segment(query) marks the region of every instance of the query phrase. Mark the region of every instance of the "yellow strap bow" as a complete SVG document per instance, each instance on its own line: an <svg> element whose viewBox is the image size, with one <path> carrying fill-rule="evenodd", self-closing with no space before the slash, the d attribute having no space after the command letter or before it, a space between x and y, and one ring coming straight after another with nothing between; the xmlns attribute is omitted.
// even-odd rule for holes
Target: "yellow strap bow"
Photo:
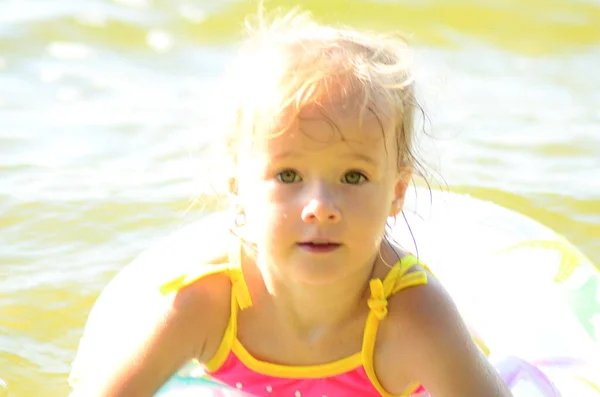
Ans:
<svg viewBox="0 0 600 397"><path fill-rule="evenodd" d="M388 310L388 304L383 284L380 279L374 279L370 281L370 286L371 296L367 302L369 307L373 312L378 319L381 320L387 316Z"/></svg>

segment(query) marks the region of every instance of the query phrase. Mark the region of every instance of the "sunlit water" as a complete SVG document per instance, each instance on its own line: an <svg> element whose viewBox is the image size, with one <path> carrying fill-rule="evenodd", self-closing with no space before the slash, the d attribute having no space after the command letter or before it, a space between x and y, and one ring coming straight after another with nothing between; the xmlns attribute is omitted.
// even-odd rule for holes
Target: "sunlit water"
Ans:
<svg viewBox="0 0 600 397"><path fill-rule="evenodd" d="M187 211L194 197L207 189L207 181L198 169L200 154L213 131L207 125L220 74L232 55L232 45L245 14L256 9L252 3L148 0L66 2L3 1L0 7L0 377L8 383L11 396L54 396L67 394L66 376L88 311L105 283L126 263L158 237L203 214L201 207ZM427 131L435 137L424 141L424 155L437 176L434 184L490 200L525 213L564 234L597 264L600 257L600 3L593 1L541 0L467 1L432 0L425 2L369 1L329 2L315 0L304 2L319 17L371 28L398 29L412 35L424 103L432 119Z"/></svg>

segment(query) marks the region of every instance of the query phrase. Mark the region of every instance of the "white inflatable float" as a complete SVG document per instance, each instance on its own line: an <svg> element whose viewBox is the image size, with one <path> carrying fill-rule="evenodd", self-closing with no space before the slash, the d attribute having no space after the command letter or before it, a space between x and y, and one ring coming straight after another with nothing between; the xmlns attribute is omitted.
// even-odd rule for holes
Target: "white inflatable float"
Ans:
<svg viewBox="0 0 600 397"><path fill-rule="evenodd" d="M494 204L463 195L434 191L431 197L428 190L417 189L408 193L405 212L416 246L404 220L400 218L391 231L394 238L430 266L454 298L463 316L489 348L490 359L510 387L515 397L600 397L600 275L588 259L557 233L527 217ZM93 371L93 364L108 355L118 354L119 346L109 342L118 334L122 343L127 343L127 330L144 324L144 314L129 308L123 303L137 299L146 301L160 298L156 287L183 268L200 263L204 260L226 250L227 239L216 239L211 244L211 252L199 252L198 239L214 238L216 230L223 230L224 214L215 214L181 229L144 253L122 271L104 290L90 314L74 365L71 381L75 382L88 371ZM204 377L201 366L191 363L173 376L157 395L162 397L205 396L241 396L237 391L228 389Z"/></svg>

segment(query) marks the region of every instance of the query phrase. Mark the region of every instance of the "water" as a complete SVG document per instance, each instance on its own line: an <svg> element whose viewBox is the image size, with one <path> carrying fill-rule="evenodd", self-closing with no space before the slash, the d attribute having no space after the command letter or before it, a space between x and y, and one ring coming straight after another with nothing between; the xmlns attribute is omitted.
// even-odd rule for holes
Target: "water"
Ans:
<svg viewBox="0 0 600 397"><path fill-rule="evenodd" d="M156 238L216 207L210 203L188 210L194 198L208 189L200 154L212 134L206 123L217 88L217 78L232 54L232 45L244 14L255 9L254 3L229 1L102 0L37 2L30 0L0 2L0 290L0 377L8 383L11 396L55 396L67 394L66 378L86 316L100 290L115 273ZM311 1L304 2L318 17L370 28L399 29L412 34L416 45L418 69L435 139L424 141L426 159L451 189L494 201L525 213L564 234L596 263L600 263L600 81L600 4L596 1L539 0L469 1Z"/></svg>

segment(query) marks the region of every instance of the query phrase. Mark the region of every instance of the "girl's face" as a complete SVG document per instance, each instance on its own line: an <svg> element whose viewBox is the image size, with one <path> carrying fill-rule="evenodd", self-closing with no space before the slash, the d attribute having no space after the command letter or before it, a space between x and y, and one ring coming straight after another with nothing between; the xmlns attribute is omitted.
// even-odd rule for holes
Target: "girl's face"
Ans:
<svg viewBox="0 0 600 397"><path fill-rule="evenodd" d="M377 118L373 113L366 113L361 126L356 111L332 107L321 109L314 108L303 110L295 127L276 137L266 139L260 150L247 156L238 182L240 199L246 215L246 237L257 245L259 266L287 279L315 285L324 285L353 273L367 270L375 262L382 239L387 218L401 211L405 192L410 176L410 170L398 171L397 146L393 120Z"/></svg>

